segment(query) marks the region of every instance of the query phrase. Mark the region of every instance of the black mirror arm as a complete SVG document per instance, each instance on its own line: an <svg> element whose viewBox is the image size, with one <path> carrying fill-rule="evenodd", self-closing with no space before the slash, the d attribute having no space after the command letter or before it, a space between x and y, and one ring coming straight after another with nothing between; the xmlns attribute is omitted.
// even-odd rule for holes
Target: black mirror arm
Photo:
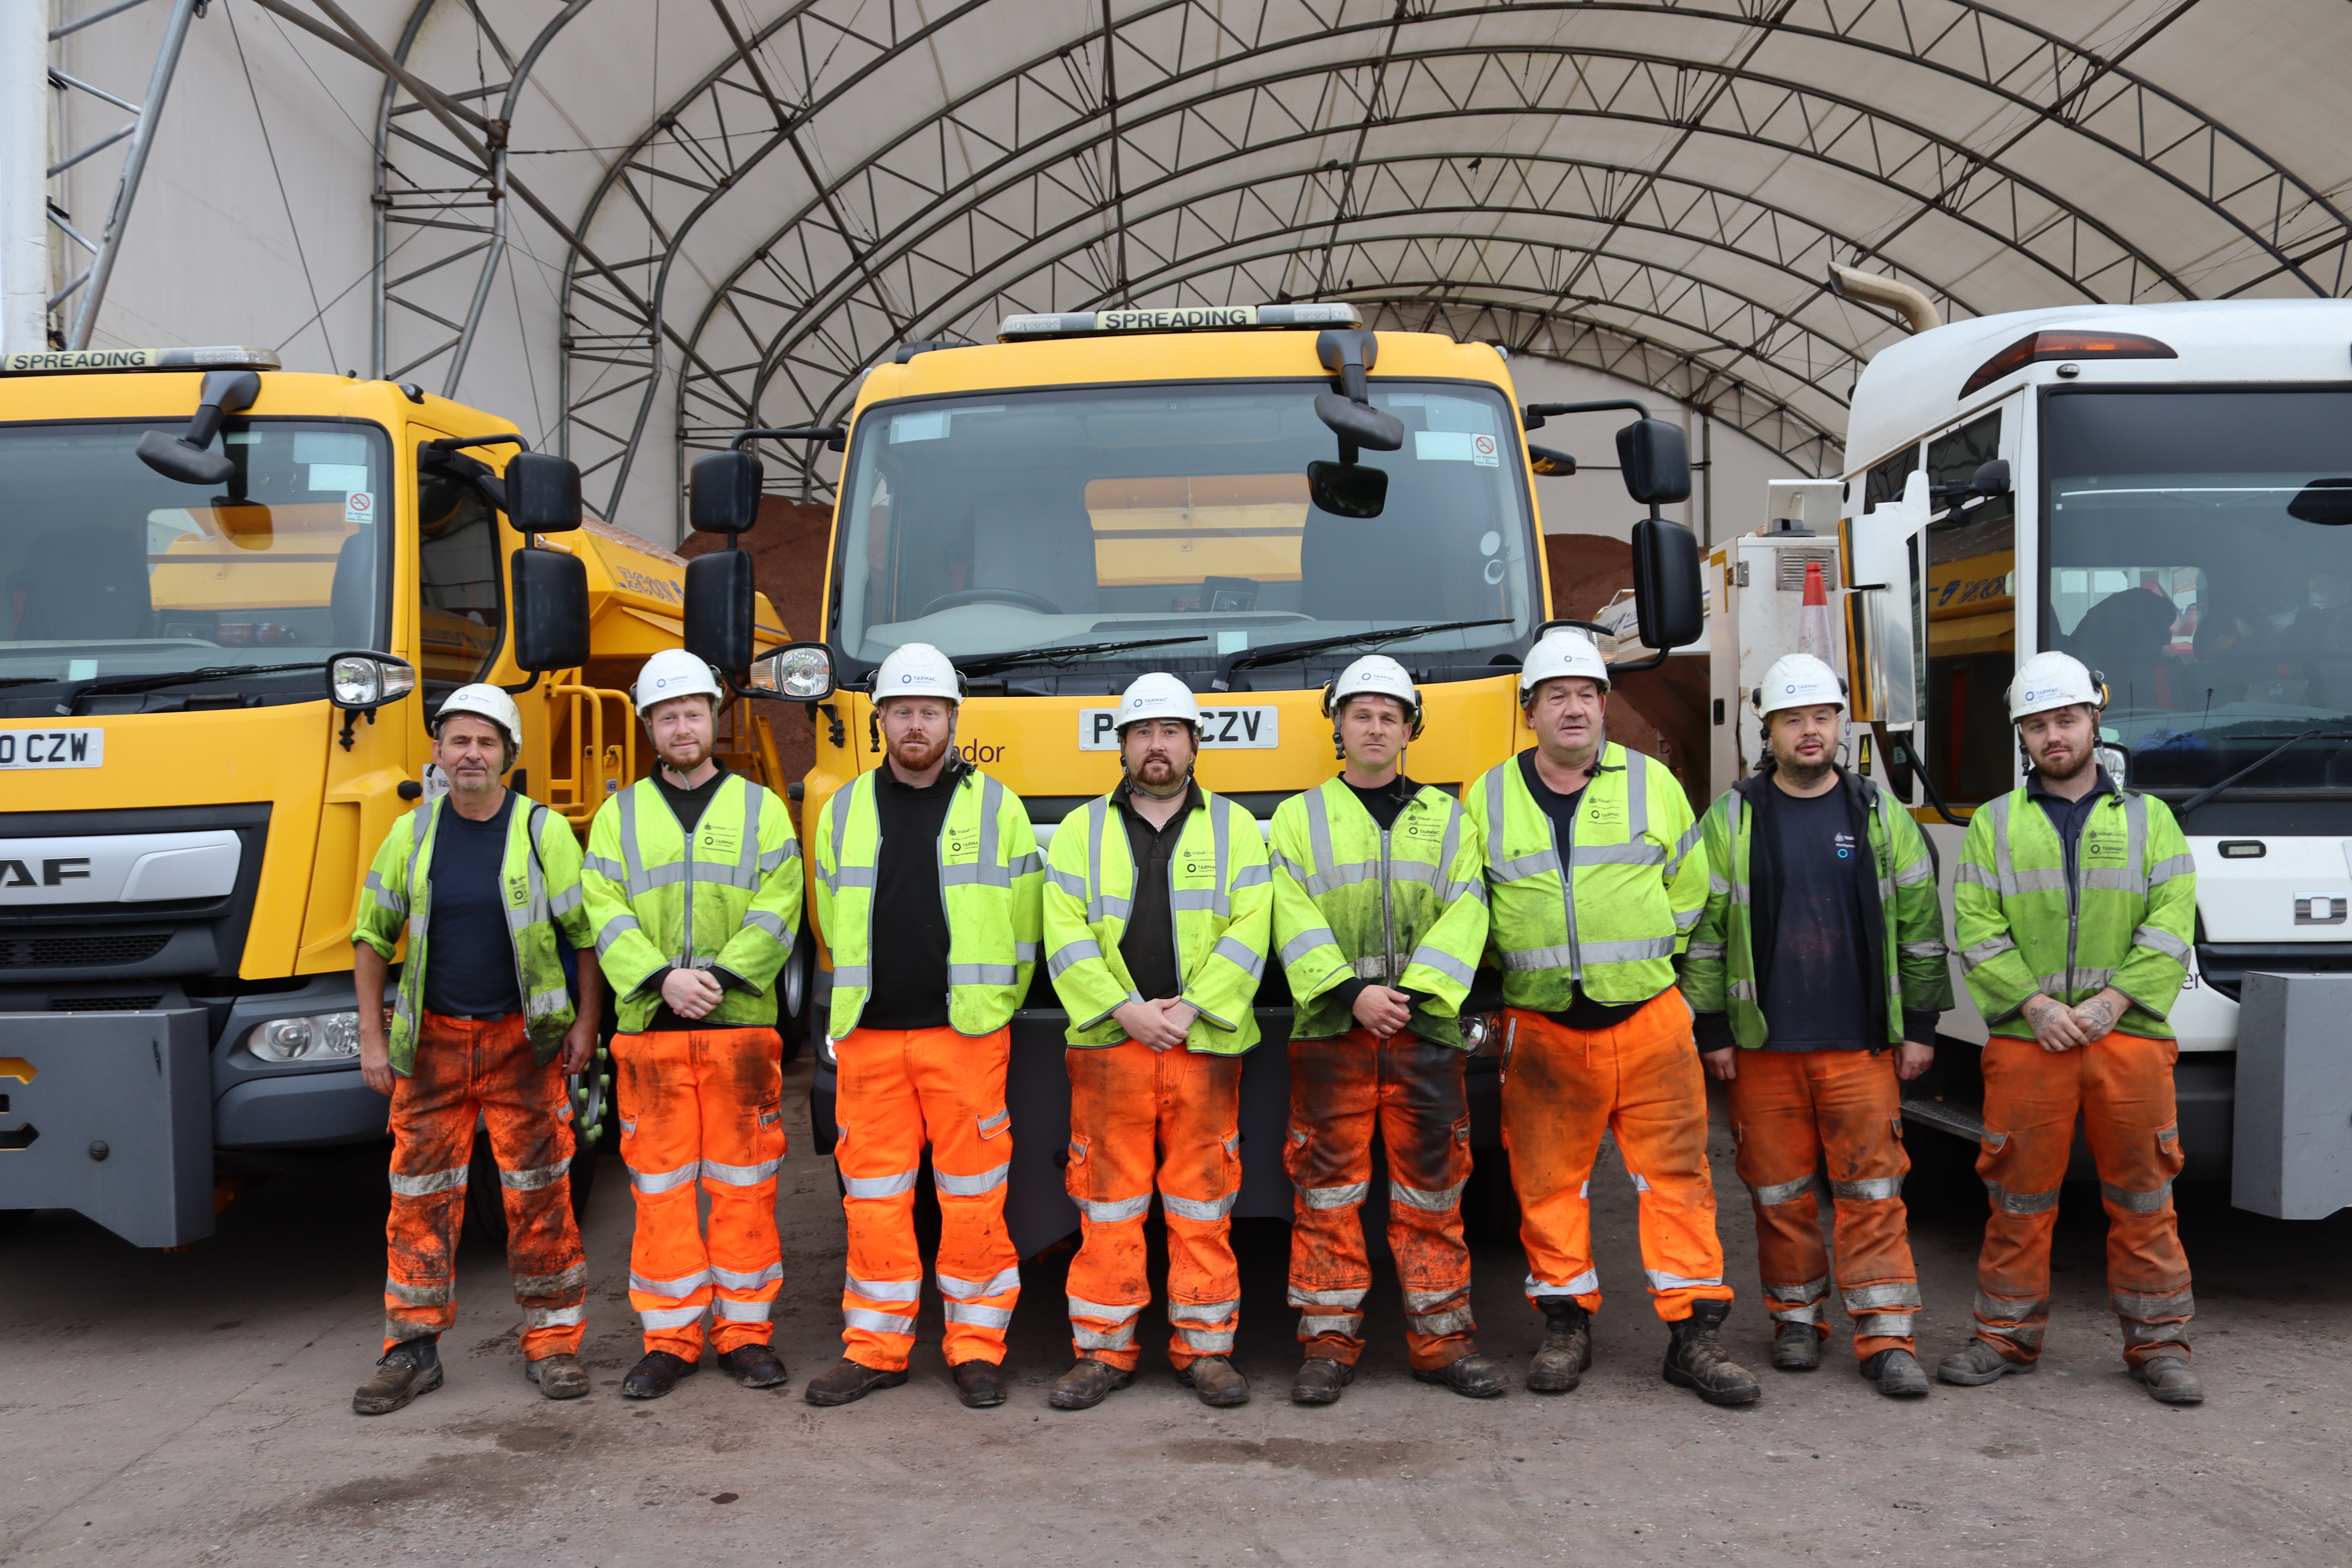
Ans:
<svg viewBox="0 0 2352 1568"><path fill-rule="evenodd" d="M739 433L730 442L730 449L747 450L752 443L761 438L821 440L829 444L845 440L846 433L845 426L803 426L798 427L747 429Z"/></svg>
<svg viewBox="0 0 2352 1568"><path fill-rule="evenodd" d="M1528 405L1522 411L1523 429L1531 430L1542 427L1549 417L1571 414L1621 410L1633 410L1645 419L1651 417L1651 412L1644 403L1632 399L1612 399L1596 401Z"/></svg>
<svg viewBox="0 0 2352 1568"><path fill-rule="evenodd" d="M455 452L467 447L510 444L526 452L531 450L529 441L518 433L500 433L478 437L450 437L435 438L423 444L427 449L441 453Z"/></svg>

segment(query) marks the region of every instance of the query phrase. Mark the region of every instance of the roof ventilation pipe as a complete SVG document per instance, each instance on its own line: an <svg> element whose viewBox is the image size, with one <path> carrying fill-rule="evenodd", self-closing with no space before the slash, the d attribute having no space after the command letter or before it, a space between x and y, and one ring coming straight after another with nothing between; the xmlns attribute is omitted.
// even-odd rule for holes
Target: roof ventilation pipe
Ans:
<svg viewBox="0 0 2352 1568"><path fill-rule="evenodd" d="M1829 267L1829 288L1835 297L1891 308L1902 317L1914 333L1927 331L1943 324L1937 308L1924 292L1911 286L1887 278L1833 264Z"/></svg>

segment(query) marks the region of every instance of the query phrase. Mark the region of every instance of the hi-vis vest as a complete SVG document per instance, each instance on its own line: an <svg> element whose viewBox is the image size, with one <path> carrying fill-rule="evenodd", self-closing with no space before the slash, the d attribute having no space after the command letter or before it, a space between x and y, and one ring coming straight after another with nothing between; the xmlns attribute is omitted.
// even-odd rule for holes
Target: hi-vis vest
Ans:
<svg viewBox="0 0 2352 1568"><path fill-rule="evenodd" d="M517 794L510 815L499 879L530 1038L537 1061L551 1060L576 1016L557 944L568 940L574 948L589 945L592 928L583 906L581 847L568 822ZM387 834L366 877L354 938L391 961L405 925L410 950L397 988L388 1043L391 1067L403 1077L414 1072L426 963L435 831L446 796L403 814Z"/></svg>
<svg viewBox="0 0 2352 1568"><path fill-rule="evenodd" d="M1993 1034L2018 1038L2033 1037L2018 1010L2038 991L2071 1006L2111 985L2132 1001L2115 1028L2146 1037L2172 1038L2168 1012L2184 983L2195 921L2195 863L2176 820L2164 802L2111 785L2091 810L2071 857L2044 808L2021 787L1979 808L1966 834L1955 885L1956 939L1972 995Z"/></svg>
<svg viewBox="0 0 2352 1568"><path fill-rule="evenodd" d="M1199 1010L1186 1040L1192 1051L1235 1056L1248 1050L1260 1037L1253 1008L1264 968L1274 895L1265 848L1254 819L1224 798L1202 790L1201 805L1190 808L1168 871L1182 999ZM1050 975L1070 1019L1066 1037L1072 1047L1109 1047L1127 1037L1110 1014L1126 1001L1140 1001L1118 949L1132 906L1136 870L1121 808L1106 795L1090 801L1065 818L1053 837L1043 897L1043 932Z"/></svg>
<svg viewBox="0 0 2352 1568"><path fill-rule="evenodd" d="M1569 843L1558 842L1550 820L1528 790L1517 756L1506 759L1475 783L1465 804L1470 816L1486 830L1491 947L1504 971L1503 995L1510 1005L1543 1012L1566 1011L1578 989L1596 1002L1622 1005L1649 1000L1675 984L1675 961L1703 910L1708 873L1688 804L1679 784L1664 767L1616 743L1606 743L1596 773L1579 799Z"/></svg>
<svg viewBox="0 0 2352 1568"><path fill-rule="evenodd" d="M771 988L796 937L803 900L800 852L784 805L768 790L730 773L709 800L688 846L677 817L652 778L644 779L605 802L593 820L583 879L602 971L615 995L620 1032L639 1033L650 1022L662 999L645 982L666 967L723 968L752 988L748 992L731 986L700 1026L715 1029L773 1025L777 1007Z"/></svg>
<svg viewBox="0 0 2352 1568"><path fill-rule="evenodd" d="M954 789L936 847L941 895L950 933L949 965L942 978L951 1027L967 1036L990 1035L1008 1023L1028 991L1037 954L1043 864L1024 803L998 781L975 770L964 772ZM833 965L827 1032L837 1042L856 1028L870 993L873 903L881 838L876 773L868 771L827 800L815 825L815 922L830 946Z"/></svg>
<svg viewBox="0 0 2352 1568"><path fill-rule="evenodd" d="M1887 1044L1902 1044L1905 1010L1942 1012L1954 1004L1933 859L1916 822L1868 778L1847 773L1837 787L1860 794L1883 922ZM1758 985L1758 965L1752 942L1750 871L1756 815L1739 787L1722 795L1702 819L1703 854L1710 868L1710 891L1704 913L1689 942L1680 988L1696 1012L1728 1012L1733 1038L1741 1048L1764 1047L1769 1035ZM1750 789L1779 788L1768 775L1759 774Z"/></svg>
<svg viewBox="0 0 2352 1568"><path fill-rule="evenodd" d="M1345 1034L1356 1025L1338 989L1351 977L1419 994L1410 1027L1414 1035L1446 1046L1462 1046L1458 1015L1486 944L1488 926L1481 837L1455 798L1423 785L1384 831L1344 781L1336 779L1281 803L1274 816L1270 834L1274 879L1274 942L1286 971L1297 1010L1293 1038L1328 1038Z"/></svg>

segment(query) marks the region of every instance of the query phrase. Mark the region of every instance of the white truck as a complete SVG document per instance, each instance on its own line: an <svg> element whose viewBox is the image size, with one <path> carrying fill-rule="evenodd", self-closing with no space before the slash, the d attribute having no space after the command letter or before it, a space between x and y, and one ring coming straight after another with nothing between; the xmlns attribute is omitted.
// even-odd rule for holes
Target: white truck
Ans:
<svg viewBox="0 0 2352 1568"><path fill-rule="evenodd" d="M1947 905L1967 816L2023 778L2004 697L2019 660L2048 648L2072 652L2105 678L2104 761L2128 786L2169 803L2198 860L2199 921L2191 975L2170 1017L2180 1039L2177 1082L2190 1175L2228 1176L2236 1205L2284 1217L2321 1217L2352 1203L2352 301L2314 300L2072 307L1991 316L1926 330L1876 355L1854 388L1843 481L1776 483L1767 525L1711 552L1714 784L1719 789L1758 760L1758 727L1744 697L1771 658L1791 648L1807 561L1824 564L1853 696L1850 761L1911 804L1938 854ZM1948 1048L1906 1103L1913 1121L1973 1138L1981 1088L1975 1050ZM1980 1047L1986 1034L1954 963L1959 1008L1946 1017L1947 1045Z"/></svg>

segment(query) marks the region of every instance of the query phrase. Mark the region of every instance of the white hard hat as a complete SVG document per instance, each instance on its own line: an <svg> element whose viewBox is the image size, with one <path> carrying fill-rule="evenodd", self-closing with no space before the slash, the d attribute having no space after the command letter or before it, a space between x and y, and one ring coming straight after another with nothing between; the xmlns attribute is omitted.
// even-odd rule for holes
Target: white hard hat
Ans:
<svg viewBox="0 0 2352 1568"><path fill-rule="evenodd" d="M1421 725L1423 710L1421 698L1407 670L1397 661L1386 655L1371 654L1357 658L1325 689L1324 705L1325 715L1335 719L1347 700L1357 694L1390 697L1400 704L1417 736Z"/></svg>
<svg viewBox="0 0 2352 1568"><path fill-rule="evenodd" d="M2105 695L2102 681L2078 659L2069 654L2053 651L2037 654L2023 663L2009 690L2010 715L2013 723L2029 715L2078 704L2086 704L2096 710L2105 706Z"/></svg>
<svg viewBox="0 0 2352 1568"><path fill-rule="evenodd" d="M641 717L656 703L677 697L700 693L710 698L715 709L726 695L710 666L698 657L684 649L666 649L653 655L640 669L634 694L634 702Z"/></svg>
<svg viewBox="0 0 2352 1568"><path fill-rule="evenodd" d="M1549 679L1569 677L1593 679L1604 693L1611 689L1610 675L1596 646L1586 633L1570 627L1555 627L1539 637L1524 661L1519 679L1519 695L1524 708L1542 683Z"/></svg>
<svg viewBox="0 0 2352 1568"><path fill-rule="evenodd" d="M1770 667L1750 699L1759 715L1769 718L1774 711L1831 703L1844 710L1847 705L1843 681L1827 663L1813 655L1800 653L1784 656Z"/></svg>
<svg viewBox="0 0 2352 1568"><path fill-rule="evenodd" d="M510 751L520 750L522 723L519 707L509 693L495 684L477 683L463 686L451 692L442 702L428 727L436 739L448 718L459 714L469 714L488 720L504 734Z"/></svg>
<svg viewBox="0 0 2352 1568"><path fill-rule="evenodd" d="M1115 728L1120 734L1131 723L1152 719L1178 719L1192 726L1197 735L1202 721L1194 693L1179 679L1163 671L1141 675L1124 692L1118 705Z"/></svg>
<svg viewBox="0 0 2352 1568"><path fill-rule="evenodd" d="M877 704L895 697L935 697L959 706L963 697L961 679L950 659L933 646L912 641L896 647L882 662L872 681L872 700Z"/></svg>

